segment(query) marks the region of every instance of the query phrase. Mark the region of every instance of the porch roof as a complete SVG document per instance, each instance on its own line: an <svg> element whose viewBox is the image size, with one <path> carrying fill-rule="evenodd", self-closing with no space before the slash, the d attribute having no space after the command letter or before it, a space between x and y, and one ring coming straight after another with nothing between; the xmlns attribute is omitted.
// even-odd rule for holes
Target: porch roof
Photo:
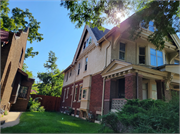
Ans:
<svg viewBox="0 0 180 134"><path fill-rule="evenodd" d="M170 73L175 74L179 74L179 71L176 71L180 68L179 67L178 65L173 65L165 66L164 65L165 69L163 68L160 70L150 68L142 66L129 63L124 61L118 60L113 60L101 73L102 77L109 79L110 78L115 78L124 76L131 73L136 73L136 72L144 77L153 79L164 80L168 78L169 77L168 74ZM172 80L172 81L180 83L179 81L179 77L177 77Z"/></svg>

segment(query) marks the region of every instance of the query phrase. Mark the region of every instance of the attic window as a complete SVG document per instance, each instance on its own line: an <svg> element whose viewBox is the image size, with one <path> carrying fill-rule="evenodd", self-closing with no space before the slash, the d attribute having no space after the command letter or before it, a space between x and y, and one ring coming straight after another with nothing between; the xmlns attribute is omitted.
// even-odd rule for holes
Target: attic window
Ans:
<svg viewBox="0 0 180 134"><path fill-rule="evenodd" d="M147 25L146 22L143 20L141 23L141 27L146 29L152 32L154 32L155 28L154 27L154 22L153 21L149 21L149 23ZM156 28L156 30L157 30L157 29Z"/></svg>
<svg viewBox="0 0 180 134"><path fill-rule="evenodd" d="M84 49L90 45L92 41L92 37L90 36L84 43L83 49Z"/></svg>

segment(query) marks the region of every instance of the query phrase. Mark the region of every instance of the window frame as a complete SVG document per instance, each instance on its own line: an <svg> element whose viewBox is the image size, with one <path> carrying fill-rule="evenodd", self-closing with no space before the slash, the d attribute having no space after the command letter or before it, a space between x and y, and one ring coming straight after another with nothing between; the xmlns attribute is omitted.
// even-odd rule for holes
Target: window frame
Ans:
<svg viewBox="0 0 180 134"><path fill-rule="evenodd" d="M68 87L67 90L66 99L68 99L69 89Z"/></svg>
<svg viewBox="0 0 180 134"><path fill-rule="evenodd" d="M88 57L85 57L85 71L87 71L88 59ZM87 63L86 61L87 58Z"/></svg>
<svg viewBox="0 0 180 134"><path fill-rule="evenodd" d="M164 65L164 56L163 55L164 55L163 51L160 51L153 48L150 48L150 65L154 67L160 66ZM151 64L151 59L152 61L151 55L154 55L156 58L156 65L155 66ZM162 65L158 65L158 57L162 58L162 62L163 64ZM158 56L157 51L158 53L158 51L162 53L162 56L163 57ZM155 55L153 54L151 54L151 49L155 50Z"/></svg>
<svg viewBox="0 0 180 134"><path fill-rule="evenodd" d="M20 86L18 93L18 98L20 98L27 99L28 89L30 87L21 85ZM26 93L24 97L23 97L19 94L23 94L24 93L20 93L22 89L23 91L25 87L26 89Z"/></svg>
<svg viewBox="0 0 180 134"><path fill-rule="evenodd" d="M79 92L78 101L81 101L82 97L82 90L83 92L82 87L84 86L80 85L79 88Z"/></svg>
<svg viewBox="0 0 180 134"><path fill-rule="evenodd" d="M76 99L77 95L78 86L76 84L75 88L74 97L74 102L75 102L77 98Z"/></svg>
<svg viewBox="0 0 180 134"><path fill-rule="evenodd" d="M65 96L66 92L66 89L64 89L64 91L63 102L65 102L65 100L66 94Z"/></svg>
<svg viewBox="0 0 180 134"><path fill-rule="evenodd" d="M87 98L87 89L82 89L82 94L82 98L80 99L87 100L86 96ZM86 91L85 93L84 95L84 91ZM84 96L85 94L85 97L83 97Z"/></svg>
<svg viewBox="0 0 180 134"><path fill-rule="evenodd" d="M77 75L81 74L80 73L80 61L78 65L78 70Z"/></svg>
<svg viewBox="0 0 180 134"><path fill-rule="evenodd" d="M120 42L119 45L119 59L125 61L126 57L126 47L126 43ZM120 53L124 53L124 59L120 59ZM125 45L124 48L125 50L123 51L124 50L120 50L121 46L121 44L124 44Z"/></svg>
<svg viewBox="0 0 180 134"><path fill-rule="evenodd" d="M146 48L145 46L140 46L138 47L139 49L138 56L138 60L139 64L144 65L146 64ZM144 56L145 62L145 63L140 63L140 56ZM140 48L144 48L145 55L140 55Z"/></svg>

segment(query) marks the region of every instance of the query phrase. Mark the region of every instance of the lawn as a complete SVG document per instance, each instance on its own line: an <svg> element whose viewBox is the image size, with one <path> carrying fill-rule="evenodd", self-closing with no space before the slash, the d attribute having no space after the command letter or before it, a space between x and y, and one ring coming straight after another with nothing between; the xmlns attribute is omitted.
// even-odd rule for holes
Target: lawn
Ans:
<svg viewBox="0 0 180 134"><path fill-rule="evenodd" d="M15 126L2 129L1 130L2 133L97 133L101 126L99 124L88 122L85 120L60 113L56 112L42 112L44 113L36 112L25 112L24 114L23 112L20 118L20 122L19 124Z"/></svg>

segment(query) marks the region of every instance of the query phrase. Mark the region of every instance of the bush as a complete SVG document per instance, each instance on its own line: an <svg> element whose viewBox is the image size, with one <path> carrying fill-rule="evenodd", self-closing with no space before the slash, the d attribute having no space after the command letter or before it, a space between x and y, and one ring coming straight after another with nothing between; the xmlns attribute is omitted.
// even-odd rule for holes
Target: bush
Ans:
<svg viewBox="0 0 180 134"><path fill-rule="evenodd" d="M44 112L45 111L44 106L40 106L42 107L39 107L38 111L40 112Z"/></svg>
<svg viewBox="0 0 180 134"><path fill-rule="evenodd" d="M113 132L117 132L122 129L120 128L119 130L119 123L123 123L120 127L124 128L126 127L132 133L178 133L179 131L179 97L176 93L172 94L172 98L169 102L160 100L153 100L149 99L140 101L141 100L136 99L132 100L127 100L127 102L122 109L122 111L119 111L115 114L110 113L104 116L103 117L103 121L104 119L103 125L108 126ZM127 133L127 129L126 131L122 130Z"/></svg>
<svg viewBox="0 0 180 134"><path fill-rule="evenodd" d="M42 107L40 102L38 102L38 99L43 99L40 97L38 97L33 100L32 97L31 99L30 97L27 109L32 112L38 112L36 111L42 112L46 111L45 110L43 106Z"/></svg>
<svg viewBox="0 0 180 134"><path fill-rule="evenodd" d="M8 115L8 111L6 110L5 109L4 115Z"/></svg>

